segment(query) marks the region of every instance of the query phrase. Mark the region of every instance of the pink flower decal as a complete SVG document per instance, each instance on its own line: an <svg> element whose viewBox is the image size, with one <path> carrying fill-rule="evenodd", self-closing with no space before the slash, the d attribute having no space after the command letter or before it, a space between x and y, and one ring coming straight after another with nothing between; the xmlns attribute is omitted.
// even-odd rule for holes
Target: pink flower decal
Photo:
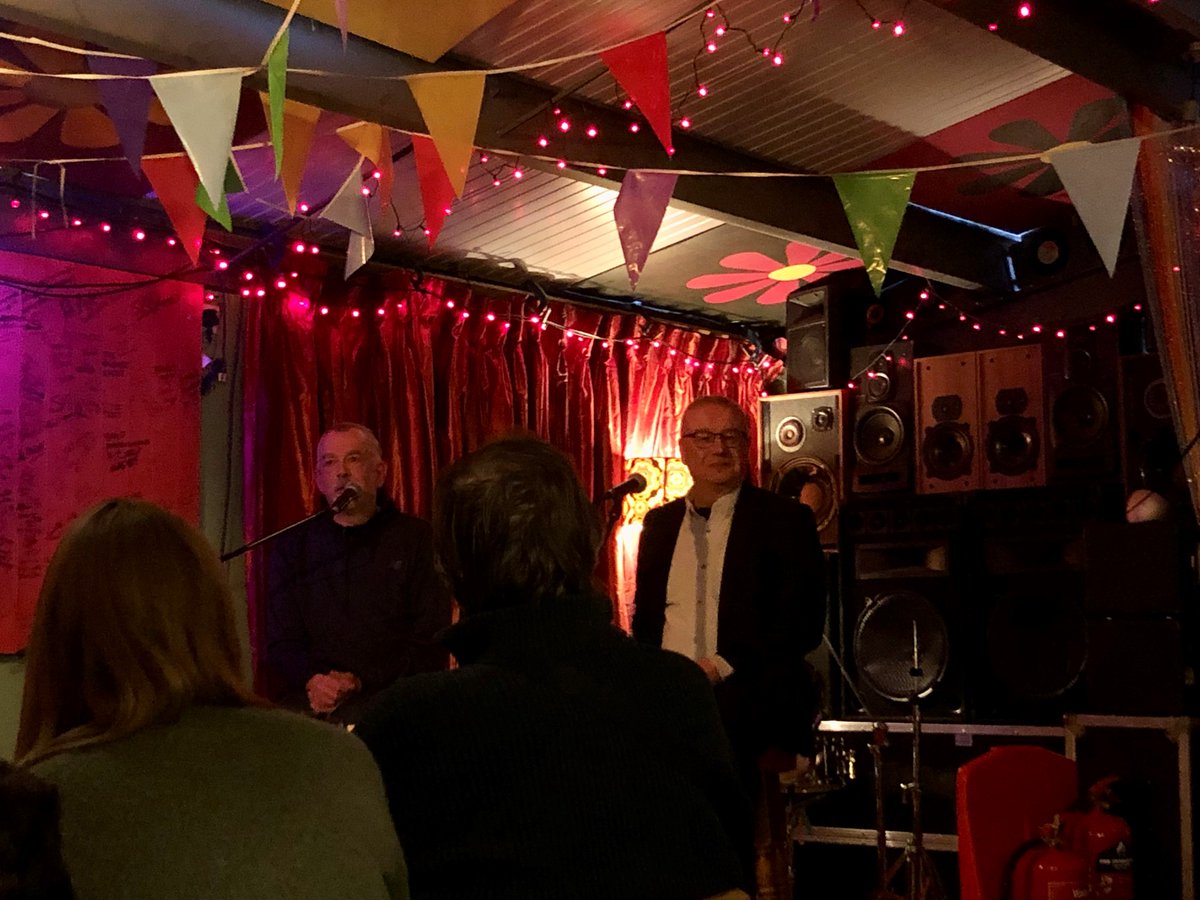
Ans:
<svg viewBox="0 0 1200 900"><path fill-rule="evenodd" d="M799 287L801 283L818 280L834 272L862 266L861 260L847 258L838 254L790 241L786 248L786 262L781 262L759 252L741 252L724 257L719 263L722 267L736 271L697 276L686 283L688 289L702 290L722 288L704 296L705 302L712 304L730 303L761 291L755 301L761 305L774 305L784 303L788 295Z"/></svg>

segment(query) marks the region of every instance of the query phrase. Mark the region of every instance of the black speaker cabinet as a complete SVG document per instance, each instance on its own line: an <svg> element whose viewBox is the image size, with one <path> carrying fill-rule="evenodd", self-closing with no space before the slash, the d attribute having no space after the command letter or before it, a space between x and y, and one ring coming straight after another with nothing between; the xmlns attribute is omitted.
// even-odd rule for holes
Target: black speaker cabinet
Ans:
<svg viewBox="0 0 1200 900"><path fill-rule="evenodd" d="M1123 357L1120 362L1122 468L1127 491L1146 488L1163 492L1169 490L1174 469L1179 457L1179 449L1175 434L1167 388L1158 356L1153 353Z"/></svg>
<svg viewBox="0 0 1200 900"><path fill-rule="evenodd" d="M980 487L979 443L979 386L975 352L916 359L915 365L916 379L916 488L918 493L937 493L973 490Z"/></svg>
<svg viewBox="0 0 1200 900"><path fill-rule="evenodd" d="M1114 480L1119 477L1118 404L1118 351L1116 330L1107 328L1094 331L1079 328L1068 330L1066 338L1043 343L1046 380L1046 396L1050 437L1048 476L1050 483L1104 480Z"/></svg>
<svg viewBox="0 0 1200 900"><path fill-rule="evenodd" d="M843 414L846 404L844 391L832 390L774 396L763 399L761 409L763 480L769 489L805 503L813 508L823 546L837 546L839 511L845 495L844 473L845 437Z"/></svg>
<svg viewBox="0 0 1200 900"><path fill-rule="evenodd" d="M786 304L787 357L786 362L788 392L797 392L843 386L848 375L843 364L839 366L841 339L839 324L843 317L839 312L831 312L831 285L827 284L799 289L788 296Z"/></svg>
<svg viewBox="0 0 1200 900"><path fill-rule="evenodd" d="M898 341L892 344L853 348L850 352L850 369L857 379L854 400L854 423L852 431L851 489L855 494L905 490L910 487L912 477L914 384L912 342Z"/></svg>
<svg viewBox="0 0 1200 900"><path fill-rule="evenodd" d="M1042 352L1040 347L1030 345L982 351L978 353L981 426L983 445L982 487L986 489L1042 486L1046 483L1046 467Z"/></svg>

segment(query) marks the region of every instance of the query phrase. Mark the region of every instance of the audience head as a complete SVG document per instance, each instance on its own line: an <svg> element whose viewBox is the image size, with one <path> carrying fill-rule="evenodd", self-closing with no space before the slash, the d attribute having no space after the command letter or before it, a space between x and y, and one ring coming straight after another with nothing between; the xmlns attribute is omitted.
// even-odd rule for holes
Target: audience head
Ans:
<svg viewBox="0 0 1200 900"><path fill-rule="evenodd" d="M698 398L687 407L681 421L680 448L682 458L693 478L693 499L701 505L708 505L718 497L737 489L745 479L748 466L747 454L750 440L749 418L743 409L730 399L722 396L709 395Z"/></svg>
<svg viewBox="0 0 1200 900"><path fill-rule="evenodd" d="M535 438L517 437L498 440L460 459L441 476L435 493L433 525L440 562L451 583L456 598L466 612L473 613L526 602L590 592L599 545L599 528L594 512L569 460L553 447Z"/></svg>
<svg viewBox="0 0 1200 900"><path fill-rule="evenodd" d="M339 422L331 426L321 437L316 448L315 475L318 489L330 505L349 485L357 489L357 496L335 518L344 524L360 524L370 518L376 510L378 489L383 485L387 470L380 443L372 431L359 423Z"/></svg>
<svg viewBox="0 0 1200 900"><path fill-rule="evenodd" d="M242 651L229 590L216 555L202 536L182 519L149 502L117 498L98 504L71 524L58 545L45 574L28 651L23 703L16 750L18 757L28 762L66 749L118 739L151 725L173 721L190 704L257 704L242 673Z"/></svg>
<svg viewBox="0 0 1200 900"><path fill-rule="evenodd" d="M60 806L57 789L51 784L20 768L0 760L0 896L8 900L70 900L74 896L69 875L62 857L59 826Z"/></svg>

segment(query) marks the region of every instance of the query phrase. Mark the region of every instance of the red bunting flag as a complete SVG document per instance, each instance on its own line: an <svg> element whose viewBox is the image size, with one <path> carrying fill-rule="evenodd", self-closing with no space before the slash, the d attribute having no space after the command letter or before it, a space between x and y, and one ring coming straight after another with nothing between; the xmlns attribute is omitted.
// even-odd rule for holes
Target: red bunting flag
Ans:
<svg viewBox="0 0 1200 900"><path fill-rule="evenodd" d="M196 204L196 192L199 179L191 162L185 154L162 158L142 158L142 169L176 231L194 266L199 264L200 251L208 215Z"/></svg>
<svg viewBox="0 0 1200 900"><path fill-rule="evenodd" d="M672 152L670 90L665 32L660 32L627 43L601 53L601 57L614 77L645 117L656 135L668 153Z"/></svg>
<svg viewBox="0 0 1200 900"><path fill-rule="evenodd" d="M432 248L442 228L446 217L456 194L443 165L435 144L430 138L420 135L413 135L412 140L419 185L422 197L426 228L428 232L428 245Z"/></svg>

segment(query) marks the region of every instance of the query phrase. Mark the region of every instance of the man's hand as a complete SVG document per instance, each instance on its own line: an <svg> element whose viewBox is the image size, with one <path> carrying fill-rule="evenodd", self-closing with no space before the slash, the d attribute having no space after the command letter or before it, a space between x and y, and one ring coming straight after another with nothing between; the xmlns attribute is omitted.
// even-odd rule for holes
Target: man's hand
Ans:
<svg viewBox="0 0 1200 900"><path fill-rule="evenodd" d="M312 676L307 683L306 690L310 706L314 712L322 714L331 712L349 695L361 689L361 682L353 673L332 671L324 674L319 673Z"/></svg>
<svg viewBox="0 0 1200 900"><path fill-rule="evenodd" d="M697 663L703 671L711 684L716 684L721 681L721 676L718 668L715 662L711 658L705 657L697 660Z"/></svg>

